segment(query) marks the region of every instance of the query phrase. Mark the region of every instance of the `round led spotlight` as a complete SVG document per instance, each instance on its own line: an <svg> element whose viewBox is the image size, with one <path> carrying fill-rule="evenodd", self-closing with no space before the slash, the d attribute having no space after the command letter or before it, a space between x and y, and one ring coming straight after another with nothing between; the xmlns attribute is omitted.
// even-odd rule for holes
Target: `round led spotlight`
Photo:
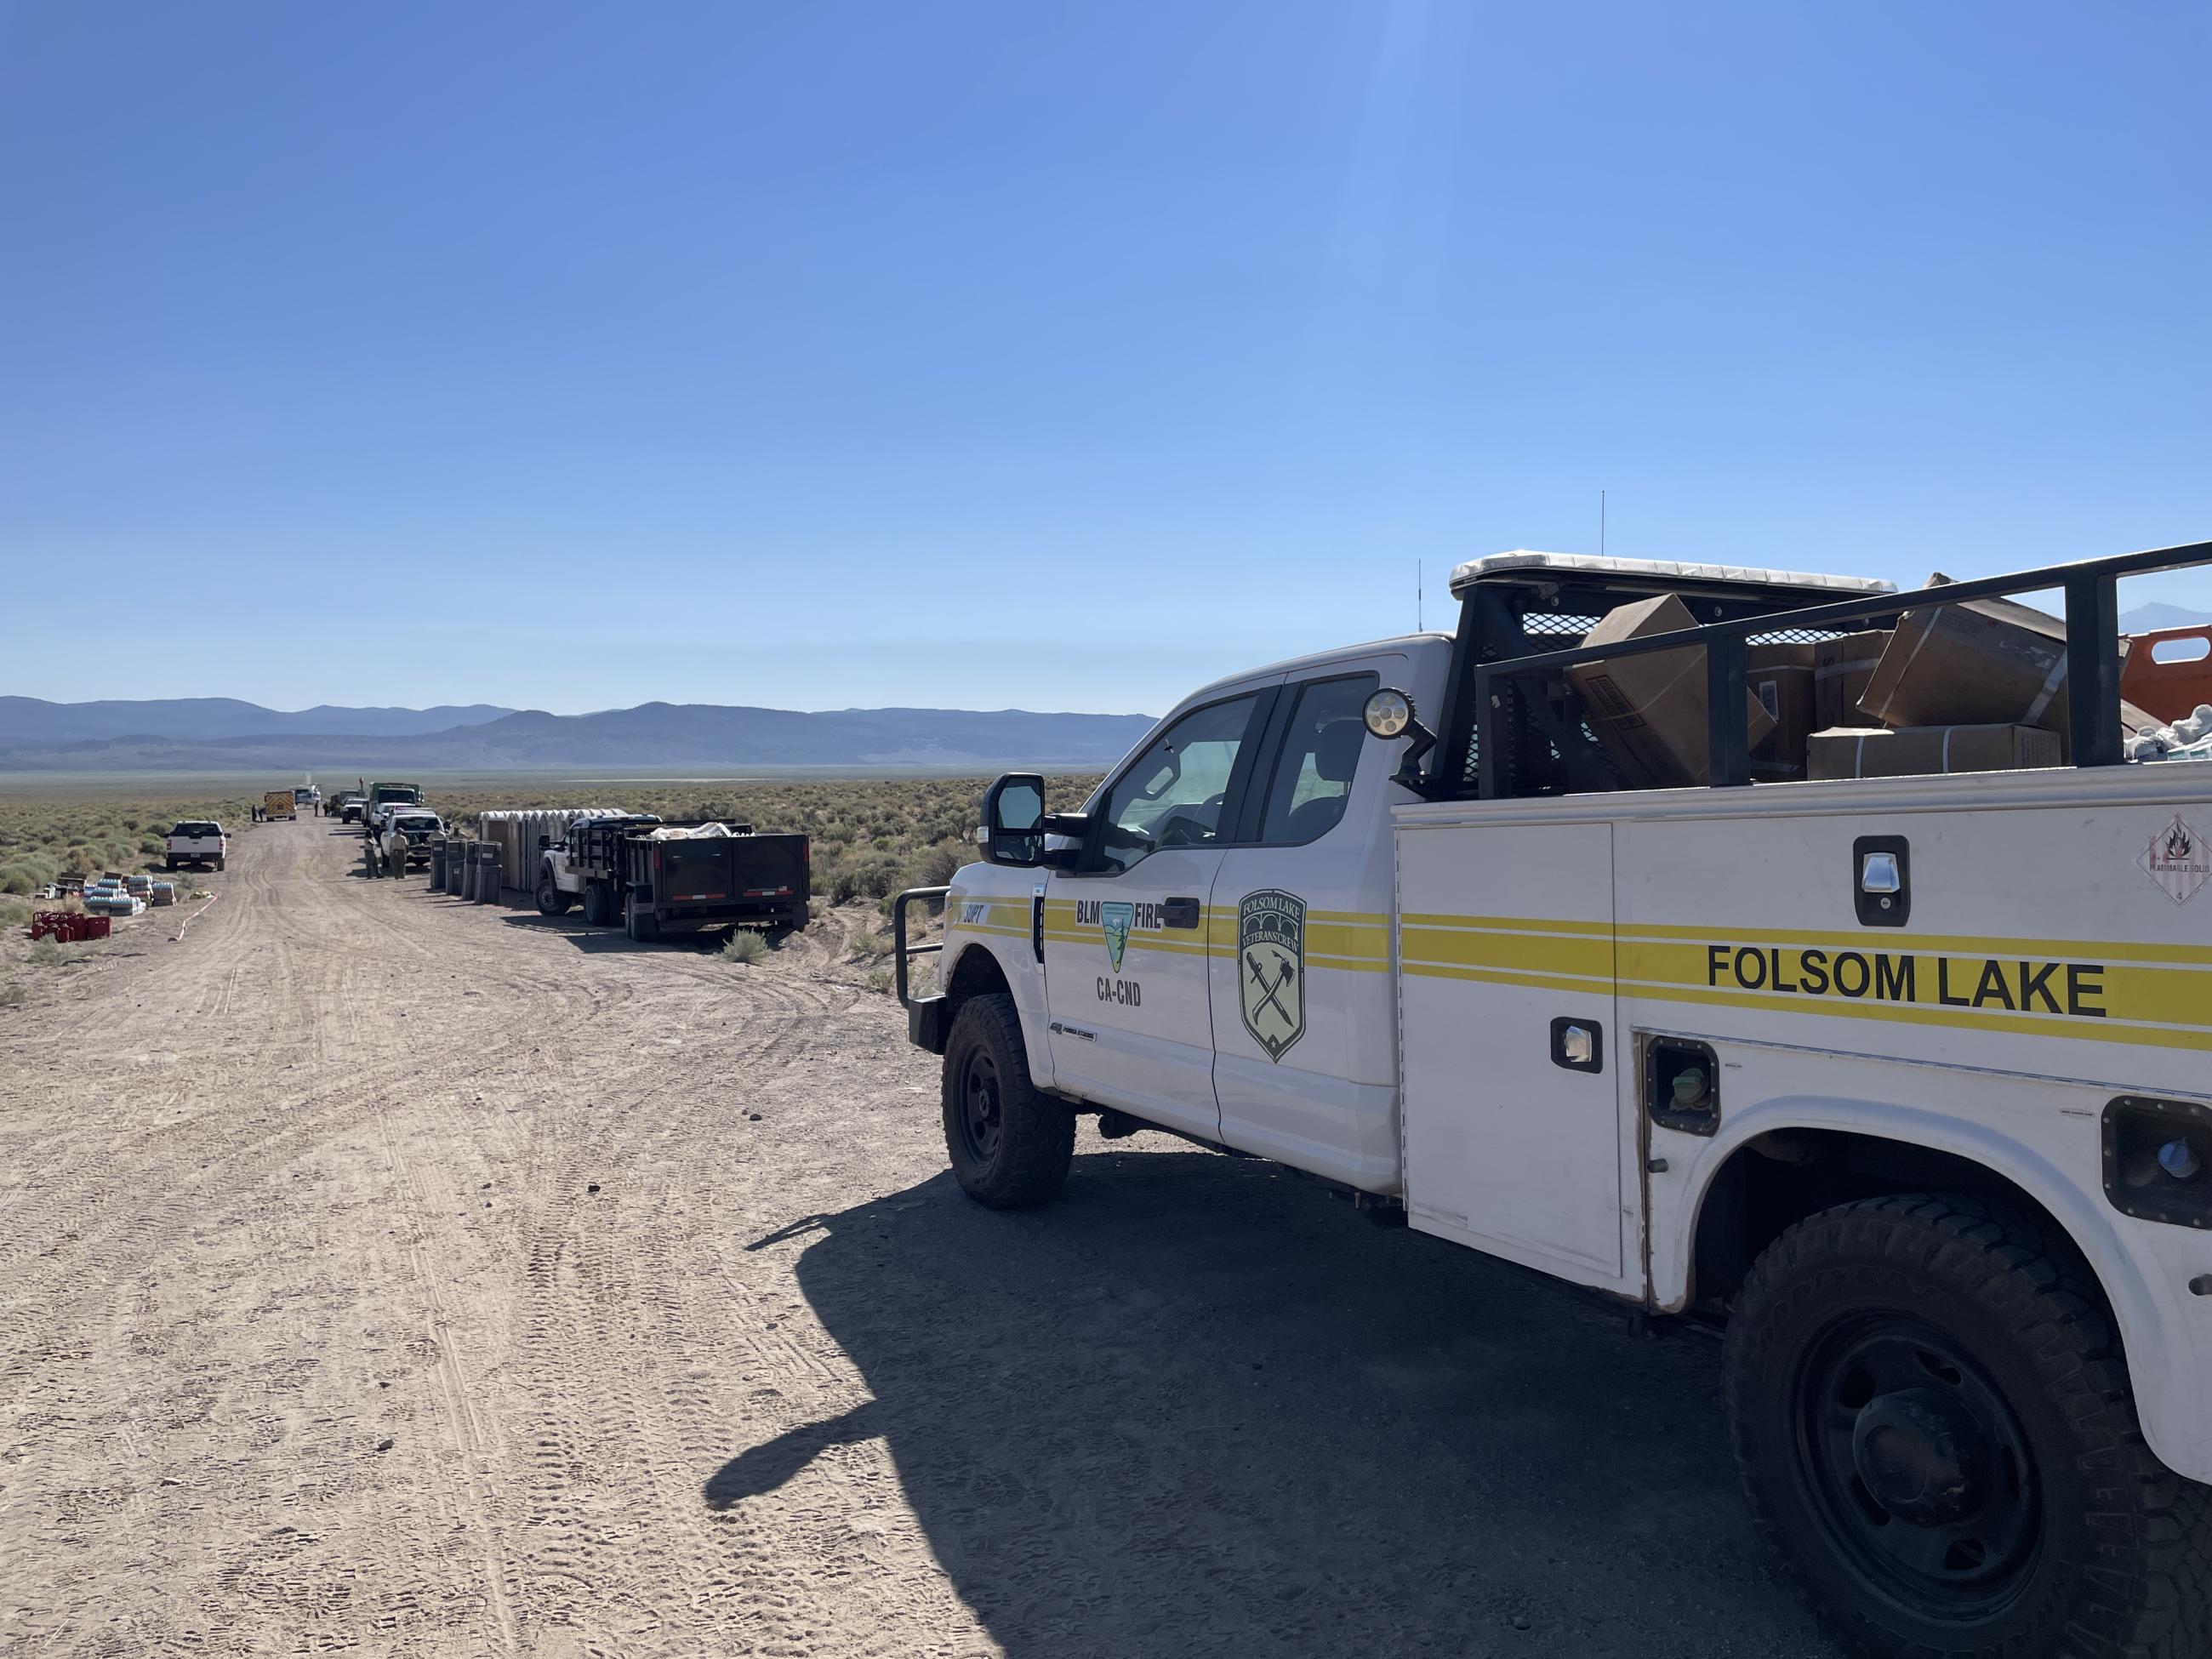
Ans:
<svg viewBox="0 0 2212 1659"><path fill-rule="evenodd" d="M1406 732L1415 718L1411 700L1404 692L1392 688L1383 688L1370 695L1365 702L1363 713L1364 725L1370 735L1382 738L1397 738Z"/></svg>

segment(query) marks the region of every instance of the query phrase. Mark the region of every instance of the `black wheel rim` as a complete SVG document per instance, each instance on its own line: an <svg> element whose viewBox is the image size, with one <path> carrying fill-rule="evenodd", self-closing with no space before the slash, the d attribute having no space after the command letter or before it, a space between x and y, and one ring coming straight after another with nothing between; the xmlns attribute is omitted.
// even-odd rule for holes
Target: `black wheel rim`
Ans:
<svg viewBox="0 0 2212 1659"><path fill-rule="evenodd" d="M960 1071L958 1095L956 1103L957 1123L964 1151L975 1163L988 1164L1000 1145L1002 1126L1002 1106L999 1077L994 1062L988 1053L977 1049L968 1055Z"/></svg>
<svg viewBox="0 0 2212 1659"><path fill-rule="evenodd" d="M2044 1518L2035 1466L2026 1433L2004 1396L1958 1340L1919 1320L1873 1313L1838 1322L1810 1347L1797 1376L1793 1400L1799 1479L1813 1510L1841 1558L1870 1588L1905 1609L1930 1620L1966 1623L1994 1616L2017 1597L2035 1566Z"/></svg>

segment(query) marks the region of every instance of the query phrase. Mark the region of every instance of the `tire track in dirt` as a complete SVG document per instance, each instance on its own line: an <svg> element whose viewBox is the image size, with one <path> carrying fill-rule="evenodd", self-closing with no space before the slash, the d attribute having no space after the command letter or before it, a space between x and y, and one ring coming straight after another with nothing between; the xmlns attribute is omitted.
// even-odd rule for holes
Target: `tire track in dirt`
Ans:
<svg viewBox="0 0 2212 1659"><path fill-rule="evenodd" d="M876 1054L898 1054L888 1000L862 988L852 948L873 912L832 911L753 967L678 945L655 947L354 875L358 841L310 824L253 829L216 885L225 901L181 945L154 941L66 991L67 1016L100 1040L75 1050L62 1023L0 1032L0 1155L36 1146L0 1180L0 1552L33 1565L0 1589L0 1653L162 1651L684 1655L818 1649L818 1565L761 1512L709 1510L701 1484L732 1451L816 1411L833 1416L866 1396L857 1375L789 1285L787 1260L744 1253L744 1242L830 1184L848 1152L793 1156L850 1108L858 1029ZM805 1512L814 1527L847 1503L897 1510L897 1484L876 1455L829 1459ZM940 1588L933 1625L971 1631Z"/></svg>

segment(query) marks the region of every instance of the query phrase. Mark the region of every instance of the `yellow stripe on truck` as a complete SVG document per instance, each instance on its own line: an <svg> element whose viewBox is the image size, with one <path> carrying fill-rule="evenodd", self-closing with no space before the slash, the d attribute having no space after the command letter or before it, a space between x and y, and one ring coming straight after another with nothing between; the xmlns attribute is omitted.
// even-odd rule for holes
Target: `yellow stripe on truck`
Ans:
<svg viewBox="0 0 2212 1659"><path fill-rule="evenodd" d="M2212 1050L2212 951L2103 942L1790 933L1777 929L1727 930L1692 937L1683 928L1624 927L1617 943L1604 936L1604 924L1432 915L1407 919L1401 932L1405 971L1413 975L1473 979L1552 989L1611 987L1626 994L1692 1003Z"/></svg>

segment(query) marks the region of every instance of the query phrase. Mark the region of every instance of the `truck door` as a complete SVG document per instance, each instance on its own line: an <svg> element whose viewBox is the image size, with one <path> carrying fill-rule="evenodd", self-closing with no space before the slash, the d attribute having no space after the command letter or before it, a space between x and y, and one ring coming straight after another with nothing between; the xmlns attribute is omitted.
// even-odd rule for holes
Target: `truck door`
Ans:
<svg viewBox="0 0 2212 1659"><path fill-rule="evenodd" d="M1408 659L1395 653L1285 685L1255 773L1237 845L1224 853L1210 919L1216 1086L1224 1143L1371 1191L1395 1191L1400 1170L1395 989L1389 972L1393 859L1389 817L1381 801L1399 746L1369 739L1361 718L1364 702L1382 684L1407 684Z"/></svg>
<svg viewBox="0 0 2212 1659"><path fill-rule="evenodd" d="M1623 1173L1635 1151L1621 1104L1633 1059L1616 1019L1612 826L1603 823L1517 823L1421 815L1400 814L1397 836L1406 1200L1412 1226L1585 1284L1641 1293L1639 1181Z"/></svg>
<svg viewBox="0 0 2212 1659"><path fill-rule="evenodd" d="M1212 1082L1213 1027L1209 1004L1206 916L1226 839L1242 811L1247 778L1274 696L1272 684L1220 697L1182 714L1123 767L1092 800L1090 825L1074 870L1054 872L1048 879L1043 933L1048 1033L1055 1085L1086 1099L1122 1108L1151 1121L1215 1139L1219 1127Z"/></svg>

